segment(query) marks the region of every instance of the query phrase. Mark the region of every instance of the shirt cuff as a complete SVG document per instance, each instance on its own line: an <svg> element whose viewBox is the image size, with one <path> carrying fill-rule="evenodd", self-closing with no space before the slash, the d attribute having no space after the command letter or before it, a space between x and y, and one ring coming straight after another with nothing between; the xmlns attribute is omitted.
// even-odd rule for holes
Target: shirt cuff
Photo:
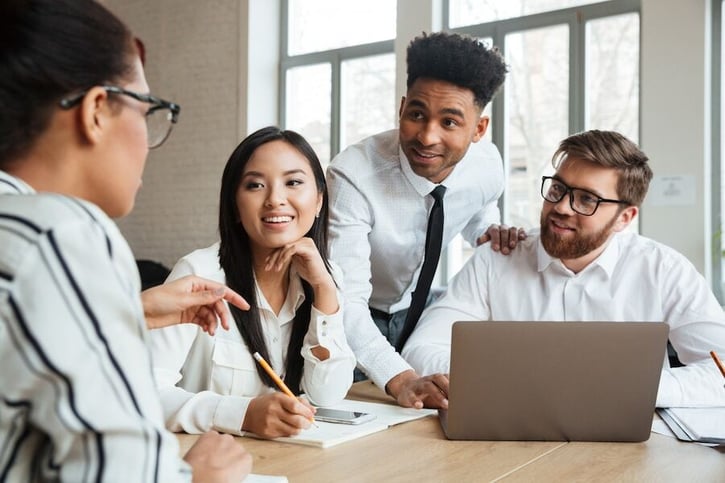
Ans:
<svg viewBox="0 0 725 483"><path fill-rule="evenodd" d="M364 369L368 376L378 387L384 391L388 382L397 375L405 371L414 369L392 348L389 353L376 358L374 362L368 367Z"/></svg>
<svg viewBox="0 0 725 483"><path fill-rule="evenodd" d="M304 340L304 346L308 350L312 347L319 345L327 349L330 353L329 359L334 359L343 353L350 352L347 348L347 344L343 322L343 313L340 308L336 313L330 315L322 313L313 306L311 311L310 326ZM319 360L313 356L310 350L310 357Z"/></svg>
<svg viewBox="0 0 725 483"><path fill-rule="evenodd" d="M220 397L213 418L213 426L215 430L236 435L244 435L244 431L241 429L251 398L246 397L228 396Z"/></svg>

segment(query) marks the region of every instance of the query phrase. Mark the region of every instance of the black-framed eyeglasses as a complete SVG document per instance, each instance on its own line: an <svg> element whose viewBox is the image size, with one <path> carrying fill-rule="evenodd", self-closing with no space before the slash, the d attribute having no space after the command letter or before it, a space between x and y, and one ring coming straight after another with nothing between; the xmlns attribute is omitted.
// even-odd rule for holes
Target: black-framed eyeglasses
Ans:
<svg viewBox="0 0 725 483"><path fill-rule="evenodd" d="M614 203L628 205L628 201L608 199L603 198L589 191L582 189L570 187L561 181L553 177L547 176L542 177L541 194L544 200L553 203L558 203L569 193L569 203L572 210L579 214L586 216L592 216L597 210L600 203Z"/></svg>
<svg viewBox="0 0 725 483"><path fill-rule="evenodd" d="M180 111L180 105L150 95L137 93L115 86L103 85L102 88L108 92L113 94L129 96L137 100L151 105L150 109L146 112L145 117L147 126L148 140L148 147L151 149L158 147L167 139L172 129L173 124L177 123ZM79 104L88 91L88 90L70 96L59 101L60 108L69 109Z"/></svg>

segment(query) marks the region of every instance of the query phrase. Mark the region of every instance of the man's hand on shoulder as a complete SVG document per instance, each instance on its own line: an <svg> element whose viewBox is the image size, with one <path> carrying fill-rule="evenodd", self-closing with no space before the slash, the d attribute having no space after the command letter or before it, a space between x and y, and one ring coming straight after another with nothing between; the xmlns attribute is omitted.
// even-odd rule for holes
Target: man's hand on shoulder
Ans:
<svg viewBox="0 0 725 483"><path fill-rule="evenodd" d="M509 254L517 245L520 240L524 240L527 236L526 232L523 228L511 227L504 225L499 225L491 224L485 233L477 239L477 246L490 241L492 250L499 251L505 255Z"/></svg>
<svg viewBox="0 0 725 483"><path fill-rule="evenodd" d="M424 408L447 409L448 405L448 376L443 374L435 374L428 376L420 377L412 370L407 370L393 377L386 385L386 392L395 398L400 406L405 407L411 407L419 409Z"/></svg>

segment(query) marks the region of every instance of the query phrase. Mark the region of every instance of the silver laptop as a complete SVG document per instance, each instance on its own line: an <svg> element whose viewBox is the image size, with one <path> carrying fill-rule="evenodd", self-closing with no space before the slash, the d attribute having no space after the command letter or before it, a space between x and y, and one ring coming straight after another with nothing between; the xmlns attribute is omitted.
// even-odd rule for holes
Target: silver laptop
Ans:
<svg viewBox="0 0 725 483"><path fill-rule="evenodd" d="M498 322L454 322L452 332L449 398L449 409L440 412L441 423L447 438L457 440L566 441L641 441L649 439L660 375L666 353L668 326L662 322Z"/></svg>

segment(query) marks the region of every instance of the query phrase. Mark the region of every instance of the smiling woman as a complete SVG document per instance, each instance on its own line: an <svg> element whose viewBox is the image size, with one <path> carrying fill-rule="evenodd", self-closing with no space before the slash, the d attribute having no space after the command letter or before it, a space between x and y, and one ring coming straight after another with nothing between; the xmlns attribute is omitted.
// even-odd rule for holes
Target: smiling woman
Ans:
<svg viewBox="0 0 725 483"><path fill-rule="evenodd" d="M305 236L312 226L322 206L322 193L318 191L312 170L296 148L284 141L278 140L261 145L250 158L244 170L236 196L237 206L243 228L250 237L250 247L254 257L261 260L272 254L275 249L288 243L293 243Z"/></svg>
<svg viewBox="0 0 725 483"><path fill-rule="evenodd" d="M325 176L317 156L305 139L295 132L269 127L255 132L242 141L229 158L222 177L219 222L220 242L182 257L172 271L169 281L190 273L226 283L250 302L251 310L245 311L230 307L236 323L228 332L217 331L214 336L182 326L169 327L152 333L155 370L167 420L171 430L196 433L211 429L237 434L248 431L266 437L289 436L309 426L314 410L307 400L272 391L277 386L251 356L257 352L268 362L295 394L306 393L308 399L318 405L334 404L343 398L351 385L355 360L345 338L340 293L335 282L341 277L327 262L327 226L328 208Z"/></svg>

